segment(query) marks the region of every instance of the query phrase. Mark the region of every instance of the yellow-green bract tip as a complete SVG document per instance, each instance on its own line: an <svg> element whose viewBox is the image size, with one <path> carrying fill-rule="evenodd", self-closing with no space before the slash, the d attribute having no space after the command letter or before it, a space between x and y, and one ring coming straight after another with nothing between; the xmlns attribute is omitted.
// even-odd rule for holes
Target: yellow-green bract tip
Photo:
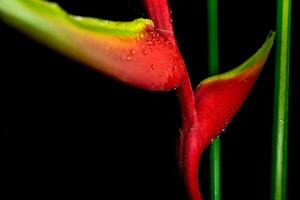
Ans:
<svg viewBox="0 0 300 200"><path fill-rule="evenodd" d="M200 84L205 84L218 80L226 80L231 79L238 76L240 74L248 69L249 69L256 66L255 64L260 63L258 62L265 60L268 55L273 45L276 33L273 31L271 31L267 37L266 40L260 49L253 55L244 62L239 66L227 72L213 76L210 77L202 81Z"/></svg>

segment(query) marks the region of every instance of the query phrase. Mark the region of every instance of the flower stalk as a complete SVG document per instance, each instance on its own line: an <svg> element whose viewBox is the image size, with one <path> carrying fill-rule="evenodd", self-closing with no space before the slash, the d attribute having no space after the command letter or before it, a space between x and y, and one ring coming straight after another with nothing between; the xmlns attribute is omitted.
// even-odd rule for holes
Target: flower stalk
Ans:
<svg viewBox="0 0 300 200"><path fill-rule="evenodd" d="M219 69L218 42L218 0L207 0L208 14L208 56L209 74L214 75L218 74ZM220 138L216 138L210 146L209 156L210 162L210 200L221 200L221 142Z"/></svg>
<svg viewBox="0 0 300 200"><path fill-rule="evenodd" d="M288 126L289 104L289 99L290 53L291 24L291 0L277 0L277 27L278 35L276 41L276 49L275 72L275 81L274 104L274 122L273 129L272 162L271 191L271 200L285 200L287 196L287 177L288 145Z"/></svg>

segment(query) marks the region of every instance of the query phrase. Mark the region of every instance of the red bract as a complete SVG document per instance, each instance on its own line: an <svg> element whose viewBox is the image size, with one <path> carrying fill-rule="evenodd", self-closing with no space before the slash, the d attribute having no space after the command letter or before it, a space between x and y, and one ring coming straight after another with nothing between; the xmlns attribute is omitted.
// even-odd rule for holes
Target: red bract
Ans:
<svg viewBox="0 0 300 200"><path fill-rule="evenodd" d="M177 47L174 43L174 40L156 27L151 20L145 19L137 19L131 22L116 22L105 20L70 15L60 8L57 4L39 0L0 0L0 13L1 19L46 45L103 73L127 84L144 89L154 91L167 91L177 87L181 84L184 65Z"/></svg>
<svg viewBox="0 0 300 200"><path fill-rule="evenodd" d="M180 166L183 173L188 192L192 200L200 200L201 196L198 187L198 165L200 157L204 150L226 127L240 108L248 95L264 65L273 43L274 33L271 33L270 36L260 50L248 60L239 67L226 73L211 77L201 82L195 92L195 111L196 113L190 127L187 131L181 133L179 144L180 151L179 149Z"/></svg>
<svg viewBox="0 0 300 200"><path fill-rule="evenodd" d="M272 32L258 52L240 66L226 73L214 76L202 81L193 93L190 81L184 62L178 49L174 33L167 0L145 0L145 6L150 17L153 21L145 19L138 19L131 22L115 22L90 18L77 17L68 14L55 4L38 0L0 0L0 13L1 19L31 36L37 40L62 53L88 65L104 74L136 87L153 91L168 91L175 88L181 105L183 126L179 136L178 149L179 166L182 173L189 197L193 200L202 200L198 184L198 166L200 157L205 148L217 137L232 119L242 105L254 84L267 58L273 44L275 34Z"/></svg>

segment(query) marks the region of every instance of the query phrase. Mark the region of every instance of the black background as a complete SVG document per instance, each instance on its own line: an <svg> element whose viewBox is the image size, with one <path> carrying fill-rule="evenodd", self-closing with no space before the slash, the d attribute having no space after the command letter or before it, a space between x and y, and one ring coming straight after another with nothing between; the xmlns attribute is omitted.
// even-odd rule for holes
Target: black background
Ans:
<svg viewBox="0 0 300 200"><path fill-rule="evenodd" d="M152 93L129 87L95 72L33 41L24 35L2 23L0 24L2 100L1 107L3 136L2 175L8 178L2 179L11 197L17 195L40 198L53 197L91 199L186 199L177 171L175 150L180 120L179 106L174 92L162 93ZM249 199L262 200L269 199L270 165L271 150L274 62L275 56L273 50L263 72L249 97L240 111L222 136L222 153L223 199ZM225 71L237 66L257 50L264 41L269 31L276 29L275 23L276 9L275 1L267 0L235 1L219 0L220 71ZM172 10L176 36L182 53L187 65L194 87L207 76L207 24L206 1L177 1L169 1ZM299 71L299 29L295 29L299 24L299 1L293 1L291 81L291 110L290 114L288 199L295 199L297 192L296 178L299 174L298 154L299 116L296 93L299 89L299 80L295 79ZM139 17L147 17L141 1L128 0L92 1L72 0L74 1L59 0L60 5L69 12L73 14L116 20L132 20ZM208 199L208 169L207 151L201 161L200 176L201 188L204 198Z"/></svg>

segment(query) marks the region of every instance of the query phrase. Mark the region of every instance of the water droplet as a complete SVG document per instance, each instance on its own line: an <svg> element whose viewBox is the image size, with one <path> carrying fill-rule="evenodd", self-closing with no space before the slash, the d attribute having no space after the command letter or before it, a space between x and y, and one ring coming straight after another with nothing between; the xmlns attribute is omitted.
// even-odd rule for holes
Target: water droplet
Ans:
<svg viewBox="0 0 300 200"><path fill-rule="evenodd" d="M154 43L151 41L147 41L147 45L152 45Z"/></svg>
<svg viewBox="0 0 300 200"><path fill-rule="evenodd" d="M130 52L131 55L135 55L136 51L133 49L131 49Z"/></svg>
<svg viewBox="0 0 300 200"><path fill-rule="evenodd" d="M127 61L131 61L131 56L127 56Z"/></svg>
<svg viewBox="0 0 300 200"><path fill-rule="evenodd" d="M156 66L152 64L151 66L151 70L152 68L153 70L157 67Z"/></svg>
<svg viewBox="0 0 300 200"><path fill-rule="evenodd" d="M165 43L164 41L164 45L167 47L171 48L172 47L171 42L167 40Z"/></svg>
<svg viewBox="0 0 300 200"><path fill-rule="evenodd" d="M83 17L79 16L74 16L75 19L79 21L83 20Z"/></svg>
<svg viewBox="0 0 300 200"><path fill-rule="evenodd" d="M285 123L283 119L280 119L280 123L283 124Z"/></svg>
<svg viewBox="0 0 300 200"><path fill-rule="evenodd" d="M222 132L225 132L226 130L226 128L224 128L223 127Z"/></svg>
<svg viewBox="0 0 300 200"><path fill-rule="evenodd" d="M152 35L150 36L154 37L155 36L155 32L153 31L149 33Z"/></svg>
<svg viewBox="0 0 300 200"><path fill-rule="evenodd" d="M145 49L142 51L143 55L148 55L148 51Z"/></svg>
<svg viewBox="0 0 300 200"><path fill-rule="evenodd" d="M172 71L174 72L177 68L177 65L173 65Z"/></svg>
<svg viewBox="0 0 300 200"><path fill-rule="evenodd" d="M228 119L226 120L225 121L225 125L227 126L230 122L230 120Z"/></svg>

